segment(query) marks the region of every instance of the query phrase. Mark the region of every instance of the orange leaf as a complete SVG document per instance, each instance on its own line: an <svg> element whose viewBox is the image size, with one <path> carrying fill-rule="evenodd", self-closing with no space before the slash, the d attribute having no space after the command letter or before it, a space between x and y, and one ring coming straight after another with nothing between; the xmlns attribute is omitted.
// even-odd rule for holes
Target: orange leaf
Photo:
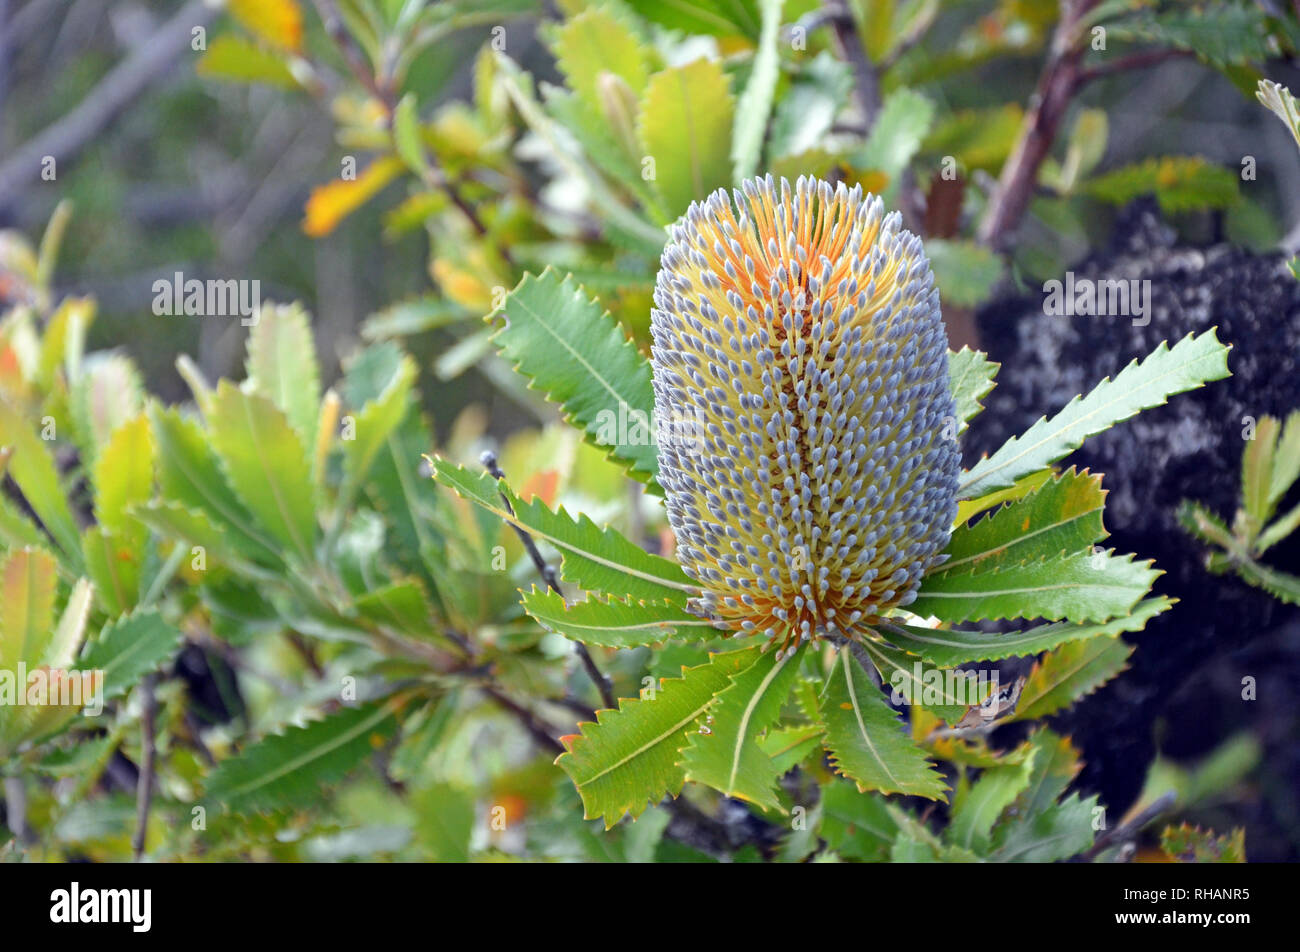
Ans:
<svg viewBox="0 0 1300 952"><path fill-rule="evenodd" d="M399 174L403 167L401 160L394 156L386 156L373 162L354 179L329 182L314 188L306 203L302 230L311 237L321 237L332 232L341 220L362 205L381 190Z"/></svg>

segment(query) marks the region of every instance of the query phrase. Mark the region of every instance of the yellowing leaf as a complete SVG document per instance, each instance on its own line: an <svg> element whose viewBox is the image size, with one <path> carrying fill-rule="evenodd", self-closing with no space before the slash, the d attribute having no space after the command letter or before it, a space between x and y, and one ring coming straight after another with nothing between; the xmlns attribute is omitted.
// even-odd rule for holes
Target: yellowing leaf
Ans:
<svg viewBox="0 0 1300 952"><path fill-rule="evenodd" d="M306 204L302 230L311 237L321 237L330 233L342 219L360 207L393 180L405 166L397 156L385 156L374 161L354 179L333 181L314 188Z"/></svg>
<svg viewBox="0 0 1300 952"><path fill-rule="evenodd" d="M247 29L276 46L296 53L301 51L303 28L302 14L296 0L229 0L228 9L231 15Z"/></svg>

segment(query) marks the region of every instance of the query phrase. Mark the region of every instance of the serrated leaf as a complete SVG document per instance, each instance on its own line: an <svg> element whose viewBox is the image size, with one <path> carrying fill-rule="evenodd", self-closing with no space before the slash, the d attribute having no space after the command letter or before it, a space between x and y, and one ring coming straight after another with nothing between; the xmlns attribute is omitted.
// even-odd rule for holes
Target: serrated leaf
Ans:
<svg viewBox="0 0 1300 952"><path fill-rule="evenodd" d="M434 478L463 497L559 550L563 556L562 577L586 590L646 600L670 601L681 606L696 589L676 563L648 553L609 527L599 527L583 514L574 519L562 508L552 512L538 497L524 503L510 491L504 480L497 481L485 473L475 474L440 459L434 459ZM508 512L501 497L502 492L513 509L513 516Z"/></svg>
<svg viewBox="0 0 1300 952"><path fill-rule="evenodd" d="M32 666L41 658L50 639L58 565L50 554L40 549L14 550L0 566L0 637L0 665L13 671L20 660Z"/></svg>
<svg viewBox="0 0 1300 952"><path fill-rule="evenodd" d="M1260 79L1256 93L1256 97L1264 106L1272 111L1284 123L1296 142L1300 147L1300 110L1294 97L1287 87L1267 79Z"/></svg>
<svg viewBox="0 0 1300 952"><path fill-rule="evenodd" d="M682 215L693 201L703 199L716 189L732 184L731 135L734 112L734 101L727 78L719 64L708 59L698 59L683 66L666 69L652 76L641 98L637 124L638 135L646 156L653 158L655 172L654 183L672 219Z"/></svg>
<svg viewBox="0 0 1300 952"><path fill-rule="evenodd" d="M1013 437L991 456L982 460L960 478L959 493L964 498L974 498L1014 484L1017 479L1048 466L1077 448L1087 438L1146 409L1164 404L1169 396L1230 375L1227 366L1228 349L1217 340L1214 328L1198 336L1189 335L1169 350L1164 342L1142 362L1133 361L1112 380L1103 380L1086 397L1076 397L1051 419L1042 418L1020 437Z"/></svg>
<svg viewBox="0 0 1300 952"><path fill-rule="evenodd" d="M320 378L313 337L306 312L300 304L278 305L263 303L248 339L246 369L249 389L268 398L282 410L305 446L313 442L320 405Z"/></svg>
<svg viewBox="0 0 1300 952"><path fill-rule="evenodd" d="M591 598L567 606L563 597L554 591L535 588L523 596L522 605L531 617L547 628L579 642L617 648L656 644L671 638L703 639L717 636L718 632L711 621L693 616L676 604Z"/></svg>
<svg viewBox="0 0 1300 952"><path fill-rule="evenodd" d="M1089 694L1124 670L1134 647L1115 637L1103 636L1065 644L1053 650L1034 666L1022 691L1018 707L1009 720L1035 720L1049 715L1070 705Z"/></svg>
<svg viewBox="0 0 1300 952"><path fill-rule="evenodd" d="M87 360L83 373L73 382L69 398L69 409L73 424L73 438L82 452L84 465L91 466L100 450L119 426L138 415L143 406L143 387L138 370L130 359L115 353L93 355Z"/></svg>
<svg viewBox="0 0 1300 952"><path fill-rule="evenodd" d="M601 73L613 74L623 80L634 94L640 95L649 78L649 57L646 47L625 23L608 9L592 6L561 24L554 32L552 46L557 66L564 75L568 85L585 105L597 115L601 115L602 107L599 85Z"/></svg>
<svg viewBox="0 0 1300 952"><path fill-rule="evenodd" d="M120 535L126 534L130 522L127 510L132 504L145 501L152 495L153 481L153 448L147 418L142 414L117 428L95 462L93 478L95 493L95 516L100 525Z"/></svg>
<svg viewBox="0 0 1300 952"><path fill-rule="evenodd" d="M996 848L988 858L995 862L1048 863L1066 859L1084 852L1093 845L1095 834L1093 825L1099 798L1095 795L1084 799L1074 794L1060 803L1054 803L1033 816L1006 822L997 832Z"/></svg>
<svg viewBox="0 0 1300 952"><path fill-rule="evenodd" d="M103 697L109 700L128 692L147 674L157 669L174 654L182 639L180 630L166 622L157 611L149 610L121 617L107 624L78 663L78 669L103 671Z"/></svg>
<svg viewBox="0 0 1300 952"><path fill-rule="evenodd" d="M1230 834L1220 835L1184 823L1178 827L1168 826L1161 833L1161 849L1172 859L1178 862L1215 863L1246 863L1244 828L1237 828Z"/></svg>
<svg viewBox="0 0 1300 952"><path fill-rule="evenodd" d="M410 406L412 389L418 372L414 360L403 354L391 377L386 381L378 395L366 402L356 414L351 438L343 441L344 465L344 479L339 491L337 506L342 513L350 508L356 493L368 476L378 454L401 423Z"/></svg>
<svg viewBox="0 0 1300 952"><path fill-rule="evenodd" d="M978 674L973 671L948 671L923 661L918 657L885 643L870 638L860 641L863 650L870 659L881 677L882 683L887 686L895 703L924 706L951 724L961 719L971 705L978 705L984 698L978 684Z"/></svg>
<svg viewBox="0 0 1300 952"><path fill-rule="evenodd" d="M761 19L761 30L748 81L738 101L732 141L733 180L740 181L753 176L758 166L779 75L778 37L784 0L758 0Z"/></svg>
<svg viewBox="0 0 1300 952"><path fill-rule="evenodd" d="M989 360L986 354L963 347L961 351L949 353L949 380L957 410L958 434L966 429L969 421L984 409L980 401L995 387L995 378L1001 365Z"/></svg>
<svg viewBox="0 0 1300 952"><path fill-rule="evenodd" d="M825 733L827 749L838 772L855 781L860 791L874 790L943 800L947 788L942 777L906 732L900 719L847 648L841 648L820 698L820 714Z"/></svg>
<svg viewBox="0 0 1300 952"><path fill-rule="evenodd" d="M692 734L679 762L688 780L703 783L730 797L742 799L766 809L783 810L774 790L781 775L776 764L757 742L759 735L779 718L781 710L798 677L798 651L790 654L769 650L746 669L732 676L730 685L718 694L699 730Z"/></svg>
<svg viewBox="0 0 1300 952"><path fill-rule="evenodd" d="M140 569L143 562L142 554L133 550L131 543L112 532L100 527L91 527L82 535L82 551L86 571L95 584L97 594L109 614L116 616L130 611L136 606L139 596Z"/></svg>
<svg viewBox="0 0 1300 952"><path fill-rule="evenodd" d="M1300 476L1300 411L1294 411L1285 420L1273 457L1267 497L1271 515L1291 487Z"/></svg>
<svg viewBox="0 0 1300 952"><path fill-rule="evenodd" d="M586 819L604 818L607 830L625 815L639 816L647 806L667 794L678 795L686 779L677 763L679 751L686 745L692 726L705 714L717 694L729 685L731 676L752 666L759 656L758 647L711 656L709 663L683 670L681 679L664 679L653 699L621 699L618 710L597 711L597 722L580 724L580 733L563 739L568 750L555 761L570 777L583 800Z"/></svg>
<svg viewBox="0 0 1300 952"><path fill-rule="evenodd" d="M377 747L382 745L395 733L397 725L389 703L375 703L352 708L342 708L322 719L301 727L291 727L282 734L268 736L220 764L209 776L206 788L206 800L233 813L274 810L319 802L322 787L339 781Z"/></svg>
<svg viewBox="0 0 1300 952"><path fill-rule="evenodd" d="M1030 782L1016 799L1014 812L1022 821L1037 816L1053 806L1082 768L1078 752L1073 746L1069 738L1059 735L1047 728L1041 728L1034 733L1029 742L1034 754Z"/></svg>
<svg viewBox="0 0 1300 952"><path fill-rule="evenodd" d="M950 842L960 847L982 853L988 849L994 824L1005 809L1009 806L1031 782L1034 756L1018 764L994 767L984 770L977 781L954 798L950 824L946 832Z"/></svg>
<svg viewBox="0 0 1300 952"><path fill-rule="evenodd" d="M21 491L28 504L64 554L76 566L81 565L80 533L62 490L58 472L52 454L44 441L39 438L19 411L6 400L0 396L0 445L10 448L8 474Z"/></svg>
<svg viewBox="0 0 1300 952"><path fill-rule="evenodd" d="M985 573L977 567L925 578L917 598L907 609L920 616L934 616L945 622L1038 618L1054 621L1064 620L1078 623L1107 620L1129 614L1161 573L1151 567L1151 561L1134 561L1131 555L1117 556L1110 549L1103 553L1076 552L1028 563L1012 564Z"/></svg>
<svg viewBox="0 0 1300 952"><path fill-rule="evenodd" d="M183 508L200 512L213 526L226 532L239 551L259 561L278 564L280 560L275 542L258 527L222 475L206 434L194 421L185 419L177 412L154 405L149 411L158 458L158 478L164 501L170 501Z"/></svg>
<svg viewBox="0 0 1300 952"><path fill-rule="evenodd" d="M1010 502L973 524L957 526L946 550L949 559L933 571L932 576L971 572L975 573L992 572L1022 562L1080 552L1107 536L1101 521L1106 492L1101 489L1101 477L1077 472L1072 467L1021 499Z"/></svg>
<svg viewBox="0 0 1300 952"><path fill-rule="evenodd" d="M997 634L979 631L923 628L890 624L881 626L881 631L891 643L934 664L946 667L977 661L1034 655L1069 642L1142 630L1152 617L1172 607L1175 601L1163 595L1141 601L1126 615L1101 623L1078 625L1060 622L1038 626L1021 631Z"/></svg>
<svg viewBox="0 0 1300 952"><path fill-rule="evenodd" d="M213 397L209 422L211 439L229 482L244 505L256 518L261 527L305 563L313 560L317 526L309 463L303 444L280 409L264 396L244 392L223 379Z"/></svg>
<svg viewBox="0 0 1300 952"><path fill-rule="evenodd" d="M561 406L567 418L582 431L585 439L625 467L631 476L648 483L657 471L657 448L652 436L653 396L650 366L615 320L568 277L562 278L549 267L539 276L527 275L507 297L502 309L507 322L492 338L512 365L529 380L529 386Z"/></svg>

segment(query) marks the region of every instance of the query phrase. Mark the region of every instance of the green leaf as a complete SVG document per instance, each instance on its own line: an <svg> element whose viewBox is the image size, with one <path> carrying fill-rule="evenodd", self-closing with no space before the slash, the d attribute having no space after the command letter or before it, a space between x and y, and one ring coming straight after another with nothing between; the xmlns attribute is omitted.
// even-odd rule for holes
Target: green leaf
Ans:
<svg viewBox="0 0 1300 952"><path fill-rule="evenodd" d="M1237 176L1231 171L1209 163L1198 157L1166 157L1148 159L1141 163L1122 168L1085 182L1083 191L1102 201L1116 205L1124 205L1143 195L1154 194L1163 212L1168 214L1205 209L1220 209L1233 206L1240 198Z"/></svg>
<svg viewBox="0 0 1300 952"><path fill-rule="evenodd" d="M890 180L883 194L887 199L897 189L898 179L919 150L933 122L935 111L933 102L921 94L906 88L899 88L889 94L882 105L865 145L853 156L853 163L857 168L877 170L885 173Z"/></svg>
<svg viewBox="0 0 1300 952"><path fill-rule="evenodd" d="M962 498L973 498L1014 484L1017 479L1050 465L1078 447L1087 438L1150 407L1163 405L1169 396L1227 376L1227 348L1217 340L1214 329L1199 336L1189 335L1169 350L1164 342L1142 362L1133 361L1112 380L1103 380L1085 397L1076 397L1051 419L1041 418L1023 436L1010 438L994 455L981 460L960 479L959 491Z"/></svg>
<svg viewBox="0 0 1300 952"><path fill-rule="evenodd" d="M1031 656L1067 643L1106 635L1114 637L1122 633L1142 630L1152 617L1171 608L1175 601L1163 595L1139 601L1129 614L1101 623L1078 625L1062 622L1041 625L1021 631L998 634L979 631L922 628L890 624L881 626L881 632L894 645L929 662L945 667L983 660Z"/></svg>
<svg viewBox="0 0 1300 952"><path fill-rule="evenodd" d="M93 586L88 579L81 578L74 584L59 622L40 659L41 663L57 668L65 668L73 663L82 643L93 597Z"/></svg>
<svg viewBox="0 0 1300 952"><path fill-rule="evenodd" d="M1260 79L1255 97L1282 120L1300 147L1300 110L1294 97L1287 87L1267 79Z"/></svg>
<svg viewBox="0 0 1300 952"><path fill-rule="evenodd" d="M1002 261L994 252L971 241L936 239L926 240L925 253L930 262L943 304L961 307L975 307L987 300L1003 271Z"/></svg>
<svg viewBox="0 0 1300 952"><path fill-rule="evenodd" d="M307 315L300 304L278 305L263 303L257 313L257 319L248 337L246 369L249 390L268 397L283 412L305 447L311 445L315 434L321 396L319 373L314 340Z"/></svg>
<svg viewBox="0 0 1300 952"><path fill-rule="evenodd" d="M761 32L748 81L738 101L732 140L733 180L738 182L754 175L757 170L779 75L778 37L784 0L758 0L761 12Z"/></svg>
<svg viewBox="0 0 1300 952"><path fill-rule="evenodd" d="M850 67L827 51L822 51L806 64L776 105L771 122L768 140L768 155L775 158L798 155L823 144L835 118L847 102L853 83Z"/></svg>
<svg viewBox="0 0 1300 952"><path fill-rule="evenodd" d="M1273 460L1280 428L1279 420L1270 416L1264 416L1259 420L1252 440L1248 440L1242 456L1242 506L1245 518L1245 535L1252 540L1273 513L1269 497L1269 489L1272 476Z"/></svg>
<svg viewBox="0 0 1300 952"><path fill-rule="evenodd" d="M1106 537L1102 522L1105 493L1101 488L1101 477L1077 472L1072 467L1020 500L1012 501L974 524L957 526L946 550L949 559L931 573L931 577L970 572L993 572L1018 563L1090 550L1092 544Z"/></svg>
<svg viewBox="0 0 1300 952"><path fill-rule="evenodd" d="M1170 858L1180 862L1211 863L1246 863L1244 828L1237 828L1230 834L1220 835L1184 823L1178 827L1166 826L1161 835L1161 848Z"/></svg>
<svg viewBox="0 0 1300 952"><path fill-rule="evenodd" d="M5 669L14 670L20 661L33 666L41 660L50 639L57 571L57 565L53 557L42 549L12 551L0 567L0 650L0 663Z"/></svg>
<svg viewBox="0 0 1300 952"><path fill-rule="evenodd" d="M158 457L158 477L164 499L183 508L200 512L212 526L225 532L238 550L253 559L275 565L281 561L274 541L255 525L252 517L221 474L217 459L209 445L208 435L193 421L184 418L178 412L153 405L149 411ZM192 538L193 543L206 544L202 538Z"/></svg>
<svg viewBox="0 0 1300 952"><path fill-rule="evenodd" d="M677 605L670 603L650 603L632 600L602 599L594 597L566 606L564 598L554 591L535 588L523 596L522 604L528 614L545 627L578 642L616 648L658 644L670 638L702 639L715 637L719 634L712 622L693 616Z"/></svg>
<svg viewBox="0 0 1300 952"><path fill-rule="evenodd" d="M599 527L583 514L573 518L562 508L552 512L538 497L524 503L510 491L504 480L496 480L486 473L475 474L440 459L434 459L434 478L466 499L494 514L506 522L524 529L537 539L558 549L563 556L562 577L584 589L650 601L669 601L683 606L687 596L698 591L675 562L648 553L609 527ZM513 516L505 509L506 500L514 511Z"/></svg>
<svg viewBox="0 0 1300 952"><path fill-rule="evenodd" d="M8 474L21 491L29 506L75 568L81 564L80 545L80 532L61 488L59 475L52 455L45 442L39 438L17 409L0 396L0 445L10 448Z"/></svg>
<svg viewBox="0 0 1300 952"><path fill-rule="evenodd" d="M949 371L950 385L956 405L960 433L966 429L969 421L984 409L980 401L995 387L995 378L1001 365L989 360L984 353L963 346L961 351L949 353Z"/></svg>
<svg viewBox="0 0 1300 952"><path fill-rule="evenodd" d="M475 818L475 801L471 792L447 784L435 783L421 789L412 796L412 804L416 811L415 834L417 840L427 853L429 861L441 863L464 863L468 861Z"/></svg>
<svg viewBox="0 0 1300 952"><path fill-rule="evenodd" d="M932 615L945 622L1031 618L1077 622L1103 621L1129 614L1161 573L1151 567L1152 561L1134 561L1132 555L1116 556L1109 550L1093 554L1080 552L983 571L979 567L926 578L918 597L907 609L923 617Z"/></svg>
<svg viewBox="0 0 1300 952"><path fill-rule="evenodd" d="M816 750L821 749L822 730L820 725L815 724L771 729L757 741L759 745L767 756L772 759L773 765L779 776L791 770Z"/></svg>
<svg viewBox="0 0 1300 952"><path fill-rule="evenodd" d="M281 734L267 736L219 765L209 776L206 788L206 800L234 813L262 812L319 803L322 787L339 782L369 754L391 738L398 728L389 703L374 703L352 708L343 708L303 727L291 727Z"/></svg>
<svg viewBox="0 0 1300 952"><path fill-rule="evenodd" d="M83 373L73 382L69 398L69 410L73 423L73 438L82 452L84 465L92 467L95 458L116 429L139 414L143 406L143 386L138 370L130 359L115 353L93 355L87 360Z"/></svg>
<svg viewBox="0 0 1300 952"><path fill-rule="evenodd" d="M1272 461L1270 482L1268 492L1268 501L1271 515L1287 492L1300 476L1300 410L1292 412L1286 419Z"/></svg>
<svg viewBox="0 0 1300 952"><path fill-rule="evenodd" d="M580 724L580 733L562 738L568 750L555 761L570 777L583 800L586 819L604 818L607 830L625 815L636 817L666 794L679 795L685 780L684 770L677 766L678 752L687 744L692 728L714 701L714 696L728 686L732 675L751 667L759 657L758 647L711 656L709 663L683 670L681 679L665 679L653 698L621 699L618 710L597 711L597 722Z"/></svg>
<svg viewBox="0 0 1300 952"><path fill-rule="evenodd" d="M93 581L101 602L110 615L119 615L134 609L139 597L140 570L143 560L140 553L133 552L130 545L116 534L101 527L91 527L82 535L82 549L86 571Z"/></svg>
<svg viewBox="0 0 1300 952"><path fill-rule="evenodd" d="M706 784L728 796L752 802L764 809L782 810L775 789L781 773L773 760L758 743L759 735L779 718L783 706L798 677L798 651L788 653L772 650L762 655L748 668L732 676L730 685L718 695L699 730L692 734L679 762L688 780Z"/></svg>
<svg viewBox="0 0 1300 952"><path fill-rule="evenodd" d="M421 175L426 175L430 172L428 160L421 138L417 99L414 93L407 93L398 103L393 112L392 131L395 150L412 171Z"/></svg>
<svg viewBox="0 0 1300 952"><path fill-rule="evenodd" d="M245 561L243 556L233 544L229 533L219 524L212 521L207 510L187 507L174 501L159 500L142 505L132 506L129 512L131 517L156 532L162 537L185 545L203 547L205 560L211 559L237 569L241 574L260 575L267 571Z"/></svg>
<svg viewBox="0 0 1300 952"><path fill-rule="evenodd" d="M822 803L823 815L820 832L829 847L846 857L871 862L880 862L888 859L891 845L900 831L884 797L876 793L861 793L853 783L842 780L833 780L822 787Z"/></svg>
<svg viewBox="0 0 1300 952"><path fill-rule="evenodd" d="M955 797L951 814L951 822L946 832L950 843L981 853L988 849L993 825L1002 813L1031 782L1034 756L1020 763L985 769L975 783Z"/></svg>
<svg viewBox="0 0 1300 952"><path fill-rule="evenodd" d="M411 393L418 372L415 361L403 354L392 375L377 396L367 401L356 415L351 432L352 439L343 440L344 476L337 503L340 514L350 509L356 493L368 476L376 458L402 421L411 403Z"/></svg>
<svg viewBox="0 0 1300 952"><path fill-rule="evenodd" d="M355 600L355 607L362 617L415 637L428 638L436 634L432 622L433 610L423 586L416 580L406 580L373 589Z"/></svg>
<svg viewBox="0 0 1300 952"><path fill-rule="evenodd" d="M1061 736L1046 728L1040 728L1029 738L1029 744L1034 753L1030 781L1015 801L1015 812L1018 817L1028 819L1044 812L1053 806L1082 768L1078 752L1073 746L1069 738Z"/></svg>
<svg viewBox="0 0 1300 952"><path fill-rule="evenodd" d="M637 122L638 134L646 156L654 159L656 190L662 197L670 216L676 218L684 213L692 201L703 199L715 190L732 184L731 135L734 112L734 101L726 76L717 62L700 58L684 66L670 68L654 74L642 95Z"/></svg>
<svg viewBox="0 0 1300 952"><path fill-rule="evenodd" d="M841 648L820 697L820 716L825 731L826 745L836 771L855 781L860 792L872 790L943 800L947 788L942 777L908 735L899 716L892 710L848 648Z"/></svg>
<svg viewBox="0 0 1300 952"><path fill-rule="evenodd" d="M961 719L970 706L979 704L985 699L978 683L979 672L971 671L946 671L900 649L873 639L864 639L859 643L877 671L895 703L924 706L951 724Z"/></svg>
<svg viewBox="0 0 1300 952"><path fill-rule="evenodd" d="M233 34L224 34L213 39L196 66L196 72L202 77L228 81L265 83L287 89L297 89L300 85L290 69L280 56L257 46L251 42Z"/></svg>
<svg viewBox="0 0 1300 952"><path fill-rule="evenodd" d="M570 279L548 268L539 276L527 275L506 299L502 310L508 322L492 336L506 359L530 381L529 386L561 406L567 418L582 431L585 439L625 467L631 476L648 483L657 471L657 449L652 434L653 396L650 366L615 320Z"/></svg>
<svg viewBox="0 0 1300 952"><path fill-rule="evenodd" d="M150 499L153 488L153 448L147 417L143 413L116 429L94 463L95 517L101 526L128 540L138 535L138 527L128 515L128 506Z"/></svg>
<svg viewBox="0 0 1300 952"><path fill-rule="evenodd" d="M231 486L262 527L306 563L313 560L317 526L309 463L301 441L280 409L264 396L246 393L224 379L219 385L212 402L210 420L211 441L222 463Z"/></svg>
<svg viewBox="0 0 1300 952"><path fill-rule="evenodd" d="M1190 51L1206 62L1220 67L1263 61L1270 57L1267 24L1264 11L1253 6L1230 3L1177 5L1165 10L1142 10L1125 18L1106 22L1105 29L1113 40L1151 44Z"/></svg>
<svg viewBox="0 0 1300 952"><path fill-rule="evenodd" d="M175 653L183 638L180 630L164 621L158 611L150 610L121 617L107 624L78 664L79 670L103 670L103 697L107 700L123 695L134 687L147 674L157 669Z"/></svg>
<svg viewBox="0 0 1300 952"><path fill-rule="evenodd" d="M760 20L757 7L759 0L626 0L628 6L650 21L687 34L704 34L723 37L739 35L757 37L760 31Z"/></svg>
<svg viewBox="0 0 1300 952"><path fill-rule="evenodd" d="M995 862L1048 863L1066 859L1084 852L1093 846L1095 835L1093 825L1098 803L1096 795L1083 800L1076 793L1059 804L1054 803L1041 812L1014 822L1006 822L995 834L995 849L988 858Z"/></svg>
<svg viewBox="0 0 1300 952"><path fill-rule="evenodd" d="M1048 653L1032 670L1022 691L1017 709L1010 720L1033 720L1045 717L1072 704L1092 692L1124 670L1134 647L1115 637L1103 636L1062 645Z"/></svg>
<svg viewBox="0 0 1300 952"><path fill-rule="evenodd" d="M556 59L556 65L564 75L568 85L585 105L597 115L602 114L601 75L611 74L623 80L635 95L639 95L646 86L649 76L649 54L645 46L627 25L607 8L591 7L560 25L554 32L551 46Z"/></svg>

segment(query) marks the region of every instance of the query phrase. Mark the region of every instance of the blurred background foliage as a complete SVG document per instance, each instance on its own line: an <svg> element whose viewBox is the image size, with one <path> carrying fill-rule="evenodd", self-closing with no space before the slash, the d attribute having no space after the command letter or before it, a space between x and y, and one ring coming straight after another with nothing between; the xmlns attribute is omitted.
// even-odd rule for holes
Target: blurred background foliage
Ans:
<svg viewBox="0 0 1300 952"><path fill-rule="evenodd" d="M412 458L433 449L464 462L491 447L522 497L567 504L652 546L670 546L660 515L601 454L582 443L496 353L484 322L524 273L553 265L575 274L644 350L662 229L708 190L754 173L814 174L879 191L928 242L954 344L979 344L970 312L1000 291L1032 289L1109 240L1119 207L1150 193L1188 242L1227 240L1259 250L1300 246L1300 171L1290 133L1252 99L1258 76L1291 77L1300 24L1290 3L1045 0L688 0L555 0L230 0L217 11L199 2L0 1L0 296L40 317L47 364L84 351L47 335L61 306L87 309L85 353L115 351L139 369L114 377L95 363L92 378L132 392L118 422L134 419L151 395L169 404L204 397L198 381L244 376L247 329L231 318L154 315L154 282L172 277L259 280L264 299L303 304L277 327L292 341L307 313L320 386L311 397L359 411L396 387L417 406L396 431ZM384 855L461 859L473 847L561 858L668 859L703 855L662 835L672 818L662 809L616 836L593 835L567 779L533 751L526 731L499 706L466 704L454 686L407 717L386 771L349 784L319 813L274 821L242 814L208 855L312 860ZM204 616L158 693L163 794L145 845L167 859L196 848L181 829L210 757L293 721L334 692L334 674L357 669L353 649L313 645L251 593L257 573L161 601L169 617ZM384 484L368 481L354 510L336 445L313 478L340 526L329 560L353 612L380 564L387 580L420 576L434 615L467 632L511 692L578 709L596 706L592 684L566 663L571 645L527 622L515 600L535 572L514 534L447 493L422 500L435 542L383 561ZM95 744L61 748L41 763L64 787L29 801L29 826L50 831L58 855L106 858L130 853L143 699L134 699ZM1173 788L1188 809L1229 799L1253 764L1248 737L1193 771L1161 760L1135 817ZM672 676L696 651L601 657L620 697L634 694L642 668ZM760 849L701 800L694 844L757 859ZM45 371L17 387L34 406L76 406L76 374L61 392ZM91 419L79 428L77 472L105 446ZM412 658L367 658L376 675L401 684ZM485 802L507 814L505 833L473 818ZM161 543L141 570L166 588ZM83 801L78 777L94 775L103 796ZM315 611L302 591L286 591L298 611ZM811 846L785 844L793 859L812 855ZM100 622L132 606L100 605ZM55 155L55 175L41 175L44 155ZM494 570L499 546L510 571Z"/></svg>

